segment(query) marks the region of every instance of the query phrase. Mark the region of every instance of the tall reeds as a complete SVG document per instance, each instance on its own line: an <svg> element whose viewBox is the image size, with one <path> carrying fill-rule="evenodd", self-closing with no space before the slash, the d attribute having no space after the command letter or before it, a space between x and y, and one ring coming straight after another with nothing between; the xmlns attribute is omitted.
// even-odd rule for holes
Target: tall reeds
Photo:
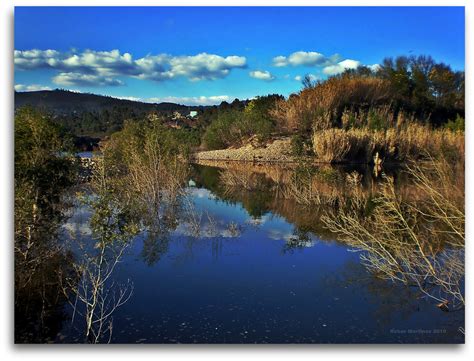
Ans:
<svg viewBox="0 0 474 361"><path fill-rule="evenodd" d="M373 130L366 128L356 128L344 129L334 128L318 131L313 134L313 148L317 160L330 163L345 162L351 162L371 163L376 151L386 161L401 161L426 159L427 154L437 157L443 156L452 159L463 159L465 150L464 137L464 132L455 132L443 129L435 129L414 123L400 128L393 128L378 130Z"/></svg>

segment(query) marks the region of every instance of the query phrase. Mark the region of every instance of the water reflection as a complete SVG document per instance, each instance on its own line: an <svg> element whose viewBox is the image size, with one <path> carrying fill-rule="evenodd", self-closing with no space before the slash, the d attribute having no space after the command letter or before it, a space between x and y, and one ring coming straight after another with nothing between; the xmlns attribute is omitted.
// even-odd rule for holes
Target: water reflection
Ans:
<svg viewBox="0 0 474 361"><path fill-rule="evenodd" d="M59 276L61 270L70 270L72 266L72 255L62 244L60 238L61 225L67 217L67 212L71 205L70 199L66 197L64 190L70 184L58 175L57 179L51 179L50 183L28 181L18 178L15 184L15 236L14 240L15 252L15 286L14 290L15 300L15 343L39 343L52 342L68 317L63 310L65 301L60 284L62 280Z"/></svg>
<svg viewBox="0 0 474 361"><path fill-rule="evenodd" d="M77 258L70 264L82 266L69 271L72 294L89 301L98 272L90 271L91 278L83 275L85 269L104 270L109 279L99 291L110 296L109 310L113 310L113 324L109 323L100 306L90 311L97 327L85 341L90 342L100 333L99 342L200 343L248 342L275 343L426 342L463 342L464 336L457 329L464 324L464 311L443 313L415 288L383 280L361 263L359 256L345 240L336 238L322 223L321 218L328 210L342 209L341 194L348 200L363 195L364 199L370 199L380 186L371 169L315 169L238 165L215 167L195 165L186 182L188 187L179 192L175 202L159 202L159 209L143 216L122 199L93 197L90 201L99 202L101 206L77 206L73 217L63 226L72 239L81 239L86 243L80 253L90 255L88 264ZM79 318L76 312L74 328L48 321L55 342L84 342L84 327L87 317ZM444 333L402 335L395 331L419 328L427 330L442 329ZM408 195L413 191L402 175L397 175L397 182ZM107 255L107 265L114 265L112 273L109 266L100 267L100 254ZM104 224L99 215L109 214L114 209L112 221ZM78 280L86 281L88 292L78 291ZM72 318L71 308L58 308L65 317ZM103 234L109 237L122 237L101 244ZM87 307L81 306L77 310L87 316ZM137 225L139 229L126 231L130 225ZM295 198L295 189L304 196Z"/></svg>
<svg viewBox="0 0 474 361"><path fill-rule="evenodd" d="M302 164L285 167L244 163L214 164L219 170L214 176L220 178L218 183L208 183L220 197L233 202L240 202L259 224L259 218L267 212L279 214L296 225L293 234L284 236L286 251L315 245L310 233L324 239L338 239L361 253L361 261L369 270L379 277L417 287L421 297L427 297L436 301L439 308L444 311L455 311L464 308L464 169L462 164L452 166L443 160L434 161L422 166L416 165L400 175L397 171L390 176L390 170L380 179L367 169L342 169L310 166ZM208 182L209 175L199 178L204 182ZM195 169L200 173L199 165Z"/></svg>

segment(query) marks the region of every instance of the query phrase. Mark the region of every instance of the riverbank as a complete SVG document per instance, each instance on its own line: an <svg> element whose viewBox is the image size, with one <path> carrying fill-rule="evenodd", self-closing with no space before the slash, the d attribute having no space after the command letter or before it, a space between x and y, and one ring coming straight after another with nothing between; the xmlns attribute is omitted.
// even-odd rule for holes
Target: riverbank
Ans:
<svg viewBox="0 0 474 361"><path fill-rule="evenodd" d="M291 137L279 137L262 144L250 139L248 143L237 148L231 147L224 149L205 151L201 151L194 154L194 161L212 160L217 161L236 161L270 163L292 163L304 160L314 163L339 164L399 164L412 160L421 161L439 157L454 161L458 159L464 159L465 149L465 143L464 132L445 129L432 129L426 126L417 124L411 124L400 129L392 128L386 130L348 129L331 128L314 133L312 141L314 156L308 157L294 156Z"/></svg>
<svg viewBox="0 0 474 361"><path fill-rule="evenodd" d="M233 161L256 162L290 163L298 161L298 158L293 156L291 150L291 139L288 137L280 137L273 140L266 144L262 145L253 144L251 142L239 148L230 148L218 150L204 151L198 152L194 154L194 160L199 162L202 161Z"/></svg>

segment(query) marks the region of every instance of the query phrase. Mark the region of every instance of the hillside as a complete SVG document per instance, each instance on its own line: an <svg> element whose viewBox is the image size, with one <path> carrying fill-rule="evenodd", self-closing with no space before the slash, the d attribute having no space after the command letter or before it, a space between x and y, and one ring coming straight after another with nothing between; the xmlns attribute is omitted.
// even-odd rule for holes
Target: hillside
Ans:
<svg viewBox="0 0 474 361"><path fill-rule="evenodd" d="M176 111L184 115L188 114L192 109L201 112L207 107L201 106L189 106L171 103L163 103L155 104L115 98L108 96L74 92L57 89L50 91L15 92L15 109L24 106L32 106L51 114L54 120L65 127L69 131L78 136L95 136L99 137L110 134L115 131L120 130L125 120L137 120L141 119L151 112L157 113L164 118L168 118Z"/></svg>
<svg viewBox="0 0 474 361"><path fill-rule="evenodd" d="M111 109L115 107L127 107L142 111L157 111L164 112L183 111L198 110L204 107L198 106L189 106L172 103L148 103L87 93L80 93L57 89L51 90L24 92L15 92L15 108L27 105L53 110L56 113L66 113L82 111L100 111L104 109Z"/></svg>

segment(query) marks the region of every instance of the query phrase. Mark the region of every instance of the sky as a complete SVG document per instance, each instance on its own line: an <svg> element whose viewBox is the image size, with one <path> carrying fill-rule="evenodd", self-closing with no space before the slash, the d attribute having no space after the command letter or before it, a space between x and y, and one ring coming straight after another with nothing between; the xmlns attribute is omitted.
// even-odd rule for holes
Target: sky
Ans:
<svg viewBox="0 0 474 361"><path fill-rule="evenodd" d="M301 78L308 73L313 79L321 80L350 68L365 65L376 69L385 57L426 54L449 65L456 70L464 70L465 52L465 23L463 7L238 7L15 7L15 90L22 91L59 88L151 102L170 101L189 105L201 104L206 105L276 93L287 96L301 89Z"/></svg>

